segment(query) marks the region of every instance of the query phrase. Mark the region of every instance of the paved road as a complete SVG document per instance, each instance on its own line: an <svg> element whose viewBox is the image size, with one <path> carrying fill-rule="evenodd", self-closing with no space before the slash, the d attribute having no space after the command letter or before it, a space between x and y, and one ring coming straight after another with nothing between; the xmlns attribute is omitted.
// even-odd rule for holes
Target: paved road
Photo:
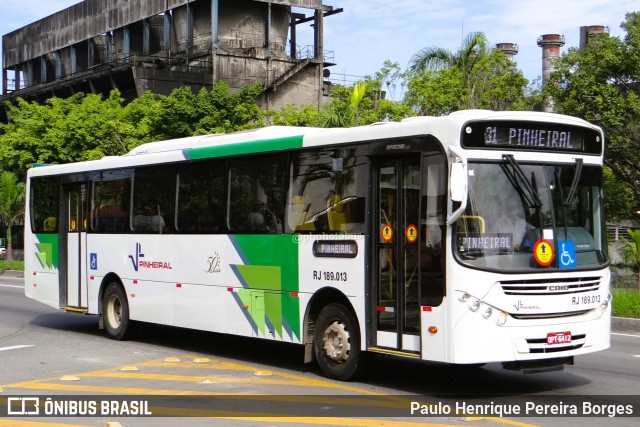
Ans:
<svg viewBox="0 0 640 427"><path fill-rule="evenodd" d="M544 395L569 402L576 395L580 401L602 401L601 395L640 395L640 335L632 332L614 333L611 350L578 358L575 365L561 372L529 375L505 371L496 363L474 370L459 370L445 365L415 362L386 357L373 359L369 374L362 382L340 383L324 379L315 366L302 364L302 349L296 346L152 325L147 325L136 340L121 342L108 340L97 331L97 317L63 313L25 298L20 280L0 276L0 380L1 396L79 396L82 400L129 395L148 401L152 411L163 416L183 415L186 409L199 417L151 418L104 416L81 418L30 418L20 427L39 427L56 423L78 426L103 426L117 421L123 426L189 426L234 425L280 426L285 425L415 426L434 425L494 426L505 425L557 427L577 424L577 419L556 417L538 418L447 417L442 415L388 420L397 408L410 414L410 401L419 394L421 403L435 405L466 401L487 405L494 400L522 403ZM579 423L586 426L614 425L619 426L636 425L639 418L582 418ZM261 414L252 418L225 418L238 412L257 411ZM262 415L283 413L297 407L299 416L277 417ZM16 418L0 418L0 427L16 426ZM345 412L354 417L312 418L308 415L334 415ZM267 403L248 398L250 394L271 395ZM203 408L198 396L209 399ZM611 397L608 402L620 402L621 398Z"/></svg>

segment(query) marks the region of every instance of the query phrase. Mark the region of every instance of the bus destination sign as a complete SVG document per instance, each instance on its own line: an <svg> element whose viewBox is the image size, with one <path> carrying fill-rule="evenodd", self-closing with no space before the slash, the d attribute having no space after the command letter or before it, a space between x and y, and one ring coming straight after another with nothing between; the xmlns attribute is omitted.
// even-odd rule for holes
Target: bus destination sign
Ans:
<svg viewBox="0 0 640 427"><path fill-rule="evenodd" d="M508 121L483 121L469 123L464 127L462 135L462 143L465 148L498 149L527 150L553 152L581 152L593 154L602 154L602 141L599 133L592 129L582 127L536 122Z"/></svg>

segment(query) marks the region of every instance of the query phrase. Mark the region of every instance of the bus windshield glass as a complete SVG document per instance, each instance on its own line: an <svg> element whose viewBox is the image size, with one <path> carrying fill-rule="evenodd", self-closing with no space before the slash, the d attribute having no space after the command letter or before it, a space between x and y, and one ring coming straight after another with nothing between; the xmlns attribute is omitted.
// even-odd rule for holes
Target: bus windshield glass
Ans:
<svg viewBox="0 0 640 427"><path fill-rule="evenodd" d="M468 166L469 191L467 208L455 225L455 254L461 263L477 268L499 271L539 272L543 269L575 270L600 268L608 262L602 204L602 168L583 165L581 160L571 164L521 164L515 161L512 156L504 156L502 162L470 162Z"/></svg>

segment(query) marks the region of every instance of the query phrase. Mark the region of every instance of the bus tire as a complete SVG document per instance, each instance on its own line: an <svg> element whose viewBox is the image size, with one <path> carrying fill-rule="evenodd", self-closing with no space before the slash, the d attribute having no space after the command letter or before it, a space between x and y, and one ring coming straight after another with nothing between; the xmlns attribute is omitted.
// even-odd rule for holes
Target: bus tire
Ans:
<svg viewBox="0 0 640 427"><path fill-rule="evenodd" d="M116 340L124 340L127 336L130 329L129 308L126 294L121 284L113 282L108 284L104 292L102 300L102 314L104 322L104 327L107 337Z"/></svg>
<svg viewBox="0 0 640 427"><path fill-rule="evenodd" d="M338 303L332 303L323 308L317 319L314 340L314 348L317 361L323 373L330 378L342 381L348 381L354 379L360 371L361 365L360 333L357 322L350 310Z"/></svg>

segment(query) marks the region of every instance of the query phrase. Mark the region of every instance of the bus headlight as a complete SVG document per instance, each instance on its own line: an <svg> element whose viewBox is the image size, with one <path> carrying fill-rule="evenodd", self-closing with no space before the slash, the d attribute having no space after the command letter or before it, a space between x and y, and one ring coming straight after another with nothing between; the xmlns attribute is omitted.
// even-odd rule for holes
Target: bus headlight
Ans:
<svg viewBox="0 0 640 427"><path fill-rule="evenodd" d="M483 310L482 311L482 317L486 319L490 318L492 314L493 311L491 307L489 306L484 306Z"/></svg>
<svg viewBox="0 0 640 427"><path fill-rule="evenodd" d="M508 316L506 312L502 311L500 311L496 319L496 324L499 326L501 326L505 324L507 320Z"/></svg>
<svg viewBox="0 0 640 427"><path fill-rule="evenodd" d="M480 307L481 304L479 300L475 299L470 305L469 303L469 309L473 312L477 312Z"/></svg>
<svg viewBox="0 0 640 427"><path fill-rule="evenodd" d="M602 316L609 306L611 297L610 293L609 296L603 301L601 305L595 308L595 313L598 319Z"/></svg>
<svg viewBox="0 0 640 427"><path fill-rule="evenodd" d="M458 300L463 303L467 301L469 299L470 295L466 293L460 293L458 297Z"/></svg>

